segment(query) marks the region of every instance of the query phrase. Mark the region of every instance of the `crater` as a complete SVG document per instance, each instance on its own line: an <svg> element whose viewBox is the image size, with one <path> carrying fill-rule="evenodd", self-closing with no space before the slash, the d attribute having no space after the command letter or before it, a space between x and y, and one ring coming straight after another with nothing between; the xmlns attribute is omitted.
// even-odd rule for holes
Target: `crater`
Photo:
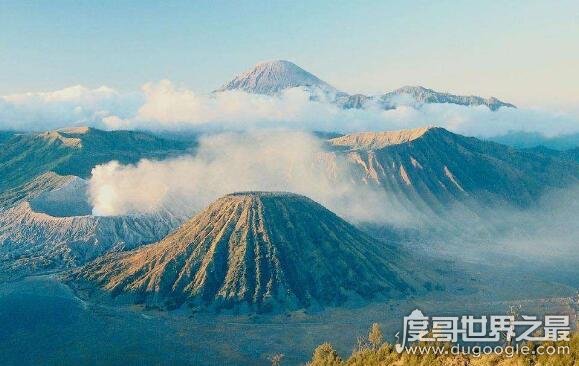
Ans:
<svg viewBox="0 0 579 366"><path fill-rule="evenodd" d="M87 216L92 214L92 206L89 201L88 196L88 181L78 177L73 177L69 182L57 189L43 193L30 201L30 207L34 212L43 213L51 216L58 217Z"/></svg>

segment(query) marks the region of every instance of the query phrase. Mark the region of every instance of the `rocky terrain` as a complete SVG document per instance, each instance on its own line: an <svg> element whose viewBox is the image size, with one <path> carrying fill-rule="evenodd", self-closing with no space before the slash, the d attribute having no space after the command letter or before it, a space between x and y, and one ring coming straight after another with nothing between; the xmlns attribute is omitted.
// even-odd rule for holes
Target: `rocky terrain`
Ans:
<svg viewBox="0 0 579 366"><path fill-rule="evenodd" d="M149 214L102 217L92 215L86 194L86 181L77 177L60 177L58 188L43 191L32 198L0 212L0 278L10 278L65 269L79 265L110 251L128 250L144 244L153 242L165 236L182 222L182 217L167 211ZM49 175L55 178L59 176Z"/></svg>
<svg viewBox="0 0 579 366"><path fill-rule="evenodd" d="M513 207L519 209L533 207L547 191L574 186L579 182L579 169L576 161L560 152L519 150L502 145L454 134L442 128L425 127L411 130L358 133L328 138L325 142L319 168L331 175L349 174L336 179L364 187L369 186L384 192L381 204L414 220L410 224L412 232L437 230L443 234L460 232L463 225L474 223L485 230L496 208ZM192 213L168 206L156 214L104 217L94 216L86 194L86 180L74 175L59 175L53 171L85 172L99 161L116 157L133 161L140 156L169 156L187 151L179 149L188 143L177 143L144 134L108 132L90 129L73 129L14 137L5 144L10 147L0 154L4 158L5 167L28 167L39 174L22 173L22 169L11 169L3 185L12 186L12 182L30 177L28 182L0 191L0 252L3 270L8 273L39 273L83 264L110 250L125 250L160 240ZM407 237L406 231L379 226L370 228L372 234L387 239ZM18 154L16 147L23 141L35 142ZM337 160L347 163L347 169L333 169Z"/></svg>
<svg viewBox="0 0 579 366"><path fill-rule="evenodd" d="M436 288L436 277L430 269L417 267L410 257L394 246L374 240L317 203L303 196L287 193L249 192L228 195L220 199L161 241L132 251L104 256L74 272L68 278L78 290L93 292L95 287L110 293L112 297L164 308L173 308L185 303L195 306L249 310L261 312L340 304L348 300L357 301L379 297L396 298Z"/></svg>
<svg viewBox="0 0 579 366"><path fill-rule="evenodd" d="M19 186L0 192L0 209L7 208L15 205L28 199L32 199L45 192L56 189L66 184L76 178L73 176L62 176L50 171L48 171Z"/></svg>
<svg viewBox="0 0 579 366"><path fill-rule="evenodd" d="M386 193L381 204L401 215L403 207L417 220L412 228L431 237L433 230L441 230L442 240L416 240L389 227L353 226L311 200L295 194L252 192L227 195L179 227L185 218L166 210L150 215L94 216L86 195L86 180L80 177L97 163L117 158L133 163L139 156L160 158L186 153L187 147L168 148L170 143L117 150L126 135L96 130L59 131L54 141L41 136L52 133L28 135L29 141L42 141L16 153L13 146L23 135L13 135L1 145L11 147L0 153L6 166L34 169L35 173L25 176L18 170L7 169L9 179L20 179L24 182L0 190L0 313L4 326L0 360L5 363L60 364L104 363L103 354L120 355L130 363L225 364L268 365L273 352L285 353L288 365L306 362L316 345L330 340L342 355L351 353L351 341L375 321L384 321L392 337L404 316L417 307L431 314L502 313L511 305L526 304L528 311L568 311L568 300L577 292L576 258L573 254L573 204L556 216L557 204L540 206L541 216L531 209L547 192L576 185L579 172L577 162L568 153L542 149L522 150L455 134L435 126L410 130L316 135L322 141L321 168L334 175L345 173L354 186L370 186ZM515 207L524 215L523 225L534 227L539 219L546 224L534 229L511 232L514 242L526 237L537 242L518 242L513 246L475 238L471 215L493 214L494 220L510 225L501 211L504 205ZM568 233L572 241L563 248L552 233ZM337 160L347 164L348 169L335 169ZM550 260L535 261L533 254ZM433 225L419 226L429 219ZM70 347L71 338L79 347Z"/></svg>

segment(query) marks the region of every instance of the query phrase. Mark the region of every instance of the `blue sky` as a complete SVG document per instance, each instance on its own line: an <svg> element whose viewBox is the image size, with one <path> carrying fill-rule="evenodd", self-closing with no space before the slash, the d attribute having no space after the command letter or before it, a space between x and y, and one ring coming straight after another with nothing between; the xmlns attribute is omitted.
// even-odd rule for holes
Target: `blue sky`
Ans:
<svg viewBox="0 0 579 366"><path fill-rule="evenodd" d="M339 88L351 92L375 93L406 85L418 84L442 90L468 94L493 95L521 104L543 103L559 105L579 105L579 1L358 1L273 1L158 1L0 1L0 94L57 89L78 84L94 87L105 85L121 90L134 90L146 82L167 79L201 92L210 91L258 61L279 58L291 60Z"/></svg>

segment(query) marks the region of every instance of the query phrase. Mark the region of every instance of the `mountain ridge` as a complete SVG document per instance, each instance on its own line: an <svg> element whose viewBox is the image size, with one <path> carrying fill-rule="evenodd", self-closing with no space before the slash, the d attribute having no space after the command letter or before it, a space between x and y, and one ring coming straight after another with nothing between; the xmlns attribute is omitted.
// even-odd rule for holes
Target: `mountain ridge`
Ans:
<svg viewBox="0 0 579 366"><path fill-rule="evenodd" d="M472 95L458 95L437 91L420 86L405 86L379 95L349 94L338 89L292 62L284 60L274 60L259 63L238 75L213 92L236 91L274 96L288 89L299 87L304 88L310 95L313 100L317 100L320 94L324 95L326 99L345 109L359 109L374 106L378 106L383 109L393 109L401 105L418 105L436 103L446 103L467 106L485 106L494 112L502 107L517 108L513 104L502 101L494 97L485 98Z"/></svg>
<svg viewBox="0 0 579 366"><path fill-rule="evenodd" d="M346 146L352 149L379 149L412 141L421 137L431 129L436 128L429 126L410 129L405 129L392 131L362 132L348 134L328 140L329 143L334 146Z"/></svg>
<svg viewBox="0 0 579 366"><path fill-rule="evenodd" d="M144 158L153 159L161 159L182 154L195 146L191 143L164 139L149 133L134 131L106 131L88 127L76 127L35 133L28 133L18 134L3 142L0 152L0 175L4 178L0 182L0 192L13 189L47 172L51 171L62 176L72 175L87 178L95 166L115 160L125 164L133 164Z"/></svg>
<svg viewBox="0 0 579 366"><path fill-rule="evenodd" d="M494 97L484 98L479 96L469 95L457 95L444 92L440 92L421 86L404 86L390 92L386 93L379 97L383 103L389 103L396 107L396 98L407 95L413 98L415 102L419 104L439 103L444 103L468 106L487 106L490 110L495 111L502 107L517 108L513 104L504 102Z"/></svg>
<svg viewBox="0 0 579 366"><path fill-rule="evenodd" d="M383 132L354 133L326 140L332 156L345 158L352 174L357 181L385 190L392 202L413 209L417 208L440 216L449 206L457 203L468 204L475 215L482 207L490 207L508 204L519 208L531 206L548 190L569 187L579 182L579 166L576 161L528 151L522 151L500 144L455 134L441 127L427 127L415 129Z"/></svg>

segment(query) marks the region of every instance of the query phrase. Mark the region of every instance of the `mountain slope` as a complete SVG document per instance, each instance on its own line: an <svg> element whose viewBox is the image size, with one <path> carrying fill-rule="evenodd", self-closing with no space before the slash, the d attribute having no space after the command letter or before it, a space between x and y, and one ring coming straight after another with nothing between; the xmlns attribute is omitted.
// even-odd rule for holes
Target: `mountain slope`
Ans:
<svg viewBox="0 0 579 366"><path fill-rule="evenodd" d="M562 151L548 148L543 146L538 146L533 148L521 149L534 154L540 155L546 158L553 158L572 161L579 163L579 146L572 149Z"/></svg>
<svg viewBox="0 0 579 366"><path fill-rule="evenodd" d="M17 187L44 173L51 171L61 175L73 175L85 178L89 176L91 171L94 166L113 160L117 160L123 163L135 163L143 158L161 159L181 153L191 146L187 143L167 140L145 133L133 131L104 131L91 128L80 127L45 132L16 135L4 143L0 152L0 177L0 192Z"/></svg>
<svg viewBox="0 0 579 366"><path fill-rule="evenodd" d="M3 192L0 192L0 210L10 207L26 200L33 199L44 192L59 188L74 179L74 176L62 176L52 172L46 172L17 187L11 188Z"/></svg>
<svg viewBox="0 0 579 366"><path fill-rule="evenodd" d="M286 193L249 192L229 195L220 199L161 241L130 252L108 255L93 262L73 273L69 279L75 282L79 288L89 289L95 286L118 296L151 306L176 307L184 303L215 307L235 307L260 311L291 309L316 305L337 304L351 298L369 299L377 295L396 296L412 293L431 286L424 273L415 273L413 263L393 247L375 241L317 203L303 196Z"/></svg>
<svg viewBox="0 0 579 366"><path fill-rule="evenodd" d="M12 138L16 133L15 132L7 131L0 131L0 145Z"/></svg>
<svg viewBox="0 0 579 366"><path fill-rule="evenodd" d="M372 133L358 133L327 140L334 154L345 156L358 178L367 184L374 184L384 189L405 206L437 210L457 202L471 202L479 205L508 204L520 207L528 206L539 199L542 193L552 188L563 188L579 183L579 165L574 162L518 150L502 145L454 134L442 128L432 128Z"/></svg>
<svg viewBox="0 0 579 366"><path fill-rule="evenodd" d="M237 90L252 93L259 94L274 95L286 89L297 87L316 88L328 92L338 92L335 88L291 62L283 60L277 60L259 63L252 68L237 76L217 90L216 92Z"/></svg>

